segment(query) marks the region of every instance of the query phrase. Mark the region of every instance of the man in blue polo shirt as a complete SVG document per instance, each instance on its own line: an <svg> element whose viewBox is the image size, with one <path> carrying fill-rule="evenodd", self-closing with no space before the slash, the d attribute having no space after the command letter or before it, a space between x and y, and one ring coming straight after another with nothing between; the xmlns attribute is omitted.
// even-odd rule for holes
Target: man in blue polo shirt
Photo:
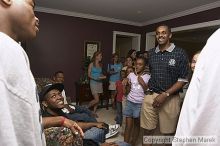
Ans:
<svg viewBox="0 0 220 146"><path fill-rule="evenodd" d="M165 135L174 135L179 115L180 110L179 97L179 92L187 81L188 69L188 59L186 54L183 49L176 46L172 43L169 42L172 36L171 29L166 25L160 25L156 30L156 39L158 43L157 47L150 50L149 53L149 65L150 69L151 77L148 84L150 90L146 94L142 107L141 114L141 126L144 130L144 136L151 136L156 128L159 119L160 132ZM146 144L143 140L143 146L147 146L152 144Z"/></svg>

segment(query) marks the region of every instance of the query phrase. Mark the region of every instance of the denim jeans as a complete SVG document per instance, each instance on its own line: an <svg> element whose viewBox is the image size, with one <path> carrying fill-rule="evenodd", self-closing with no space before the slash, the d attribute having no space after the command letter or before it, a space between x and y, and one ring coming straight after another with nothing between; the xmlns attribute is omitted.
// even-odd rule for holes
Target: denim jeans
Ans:
<svg viewBox="0 0 220 146"><path fill-rule="evenodd" d="M131 145L123 141L115 141L116 144L118 144L118 146L131 146Z"/></svg>
<svg viewBox="0 0 220 146"><path fill-rule="evenodd" d="M89 122L97 122L96 118L92 117L92 111L91 111L87 108L82 106L74 105L75 107L75 112L70 114L67 114L67 117L72 120L76 121Z"/></svg>
<svg viewBox="0 0 220 146"><path fill-rule="evenodd" d="M138 118L140 117L140 113L142 105L141 103L135 103L128 100L127 99L127 103L125 108L124 109L123 114L125 117Z"/></svg>
<svg viewBox="0 0 220 146"><path fill-rule="evenodd" d="M118 124L122 125L123 116L122 113L122 102L117 101L116 104L116 119L115 117L116 124Z"/></svg>
<svg viewBox="0 0 220 146"><path fill-rule="evenodd" d="M105 141L105 134L103 129L100 129L96 127L92 127L92 128L85 131L84 134L84 139L91 139L98 143L104 143Z"/></svg>
<svg viewBox="0 0 220 146"><path fill-rule="evenodd" d="M90 116L92 116L92 111L87 108L87 107L76 105L74 105L75 109L75 112L78 113L85 113L89 115Z"/></svg>

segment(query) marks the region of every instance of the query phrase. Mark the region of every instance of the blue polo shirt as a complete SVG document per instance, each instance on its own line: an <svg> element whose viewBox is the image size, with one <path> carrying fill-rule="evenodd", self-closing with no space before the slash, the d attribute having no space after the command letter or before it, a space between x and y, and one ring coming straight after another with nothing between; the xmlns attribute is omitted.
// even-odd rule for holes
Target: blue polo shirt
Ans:
<svg viewBox="0 0 220 146"><path fill-rule="evenodd" d="M149 65L150 69L151 77L148 84L150 89L157 93L160 93L165 91L178 81L182 81L187 82L188 70L188 58L184 50L175 46L173 43L169 48L162 52L160 51L158 46L154 48L149 51Z"/></svg>

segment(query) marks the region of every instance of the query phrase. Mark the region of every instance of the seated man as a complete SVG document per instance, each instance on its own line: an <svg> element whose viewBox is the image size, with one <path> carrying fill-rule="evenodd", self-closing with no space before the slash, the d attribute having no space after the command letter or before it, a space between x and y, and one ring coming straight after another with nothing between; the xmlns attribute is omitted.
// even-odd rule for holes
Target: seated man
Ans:
<svg viewBox="0 0 220 146"><path fill-rule="evenodd" d="M63 99L64 97L64 102L65 108L62 110L66 113L71 113L71 119L73 120L87 122L97 122L96 118L97 116L97 115L87 108L86 108L82 106L72 105L67 102L67 98L65 94L65 92L63 89L62 93ZM62 71L58 71L54 73L53 78L53 83L59 83L63 84L64 82L64 72Z"/></svg>
<svg viewBox="0 0 220 146"><path fill-rule="evenodd" d="M88 122L97 122L96 118L94 118L98 116L93 112L87 108L83 106L74 105L74 106L70 104L67 102L67 98L65 94L65 92L63 89L62 94L62 95L64 99L64 105L63 112L68 114L68 118L75 121ZM52 79L53 81L53 83L59 83L63 84L64 82L64 72L62 71L59 71L55 72ZM106 133L106 138L109 138L117 134L117 132L120 126L119 124L114 124L116 125L109 125L109 131L110 131L107 135Z"/></svg>
<svg viewBox="0 0 220 146"><path fill-rule="evenodd" d="M60 146L70 146L68 145L75 146L82 145L83 141L82 137L84 136L82 129L78 126L76 122L63 118L65 117L59 116L55 116L57 117L43 117L42 123L43 123L45 137L46 139L46 145L49 146L55 146L53 145Z"/></svg>
<svg viewBox="0 0 220 146"><path fill-rule="evenodd" d="M56 84L49 84L43 88L40 94L40 100L42 107L42 113L43 117L44 117L62 116L68 119L70 119L70 114L66 113L65 114L62 110L64 107L64 103L63 98L61 94L64 88L63 84L58 83ZM104 142L105 140L105 135L107 130L104 130L109 126L104 126L104 123L102 122L88 122L82 123L84 122L79 122L77 123L85 132L85 139L92 139L97 142ZM115 131L115 133L118 133L118 131Z"/></svg>
<svg viewBox="0 0 220 146"><path fill-rule="evenodd" d="M71 120L65 118L61 116L58 116L54 117L43 117L43 122L44 130L46 141L46 145L49 146L89 146L93 145L108 146L129 146L128 144L121 142L116 142L119 144L113 143L103 143L99 144L96 142L92 140L88 139L82 139L84 136L82 130L77 123Z"/></svg>

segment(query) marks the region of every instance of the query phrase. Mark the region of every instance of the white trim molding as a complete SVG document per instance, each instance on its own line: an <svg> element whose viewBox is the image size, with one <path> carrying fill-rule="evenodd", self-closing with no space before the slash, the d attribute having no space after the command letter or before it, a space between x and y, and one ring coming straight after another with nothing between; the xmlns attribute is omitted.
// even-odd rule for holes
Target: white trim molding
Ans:
<svg viewBox="0 0 220 146"><path fill-rule="evenodd" d="M116 49L116 41L117 35L129 36L133 37L137 37L138 38L138 42L137 46L139 47L135 48L137 51L140 51L141 43L141 34L132 33L124 32L117 31L113 31L113 48L112 53L115 53Z"/></svg>
<svg viewBox="0 0 220 146"><path fill-rule="evenodd" d="M93 15L89 14L74 12L70 11L66 11L62 10L49 8L43 7L37 7L34 9L38 12L41 12L55 14L69 16L84 18L89 19L103 21L115 23L137 26L144 26L156 23L167 20L173 19L175 18L184 16L200 12L215 8L220 7L220 1L218 1L216 2L204 5L187 10L180 12L176 13L166 16L155 19L150 20L145 22L137 22L124 20L112 18L100 16Z"/></svg>
<svg viewBox="0 0 220 146"><path fill-rule="evenodd" d="M166 16L155 19L142 23L142 26L144 26L160 22L176 18L192 14L208 10L220 7L220 1L216 1L218 2L211 3L206 5L204 5L197 7L191 9L176 13Z"/></svg>
<svg viewBox="0 0 220 146"><path fill-rule="evenodd" d="M200 23L189 25L179 27L171 28L172 32L177 32L187 30L197 29L202 28L216 26L220 26L220 20L213 20L215 21L211 21ZM149 44L149 40L153 40L151 39L154 38L154 43L155 41L155 32L147 32L146 35L146 46L145 50L148 50L154 47L150 42Z"/></svg>
<svg viewBox="0 0 220 146"><path fill-rule="evenodd" d="M66 11L62 10L49 8L41 7L36 7L34 11L47 13L54 14L69 16L76 17L89 19L103 21L117 23L129 25L138 26L142 26L142 24L137 22L135 22L124 20L112 18L100 16L93 15L89 14L74 12L70 11Z"/></svg>

